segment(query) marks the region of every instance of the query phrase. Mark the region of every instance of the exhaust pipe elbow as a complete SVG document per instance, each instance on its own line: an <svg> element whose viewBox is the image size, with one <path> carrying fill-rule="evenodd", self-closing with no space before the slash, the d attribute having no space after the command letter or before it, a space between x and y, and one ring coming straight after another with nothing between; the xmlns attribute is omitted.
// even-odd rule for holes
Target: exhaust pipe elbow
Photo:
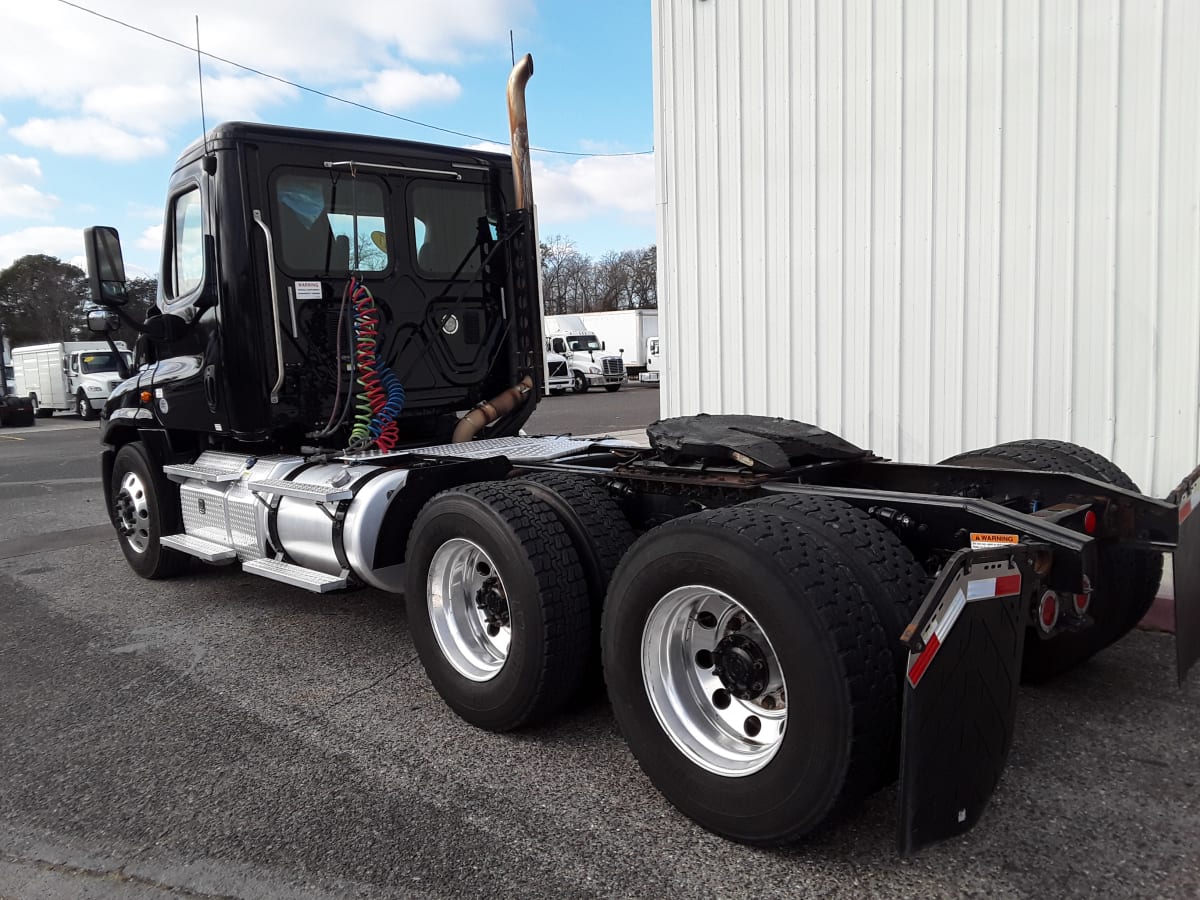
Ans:
<svg viewBox="0 0 1200 900"><path fill-rule="evenodd" d="M526 375L520 382L489 401L483 401L478 404L459 421L454 430L452 438L453 444L473 440L483 428L511 412L524 403L534 387L531 376Z"/></svg>

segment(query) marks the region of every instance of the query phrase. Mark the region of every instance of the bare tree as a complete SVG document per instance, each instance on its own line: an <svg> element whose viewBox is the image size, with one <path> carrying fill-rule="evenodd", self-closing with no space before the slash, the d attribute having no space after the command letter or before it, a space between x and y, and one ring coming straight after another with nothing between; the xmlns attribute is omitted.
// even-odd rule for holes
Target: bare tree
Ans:
<svg viewBox="0 0 1200 900"><path fill-rule="evenodd" d="M656 248L652 246L638 250L610 251L596 261L579 252L573 241L561 235L553 235L541 244L545 307L548 315L634 308L655 308L657 304L656 283Z"/></svg>

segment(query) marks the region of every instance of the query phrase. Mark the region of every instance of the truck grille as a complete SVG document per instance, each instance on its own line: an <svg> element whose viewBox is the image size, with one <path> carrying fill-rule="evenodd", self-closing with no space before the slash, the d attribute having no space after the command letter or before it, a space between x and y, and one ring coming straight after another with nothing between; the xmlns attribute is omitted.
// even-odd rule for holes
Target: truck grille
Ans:
<svg viewBox="0 0 1200 900"><path fill-rule="evenodd" d="M602 361L604 375L625 375L625 368L623 359L619 357L605 357Z"/></svg>
<svg viewBox="0 0 1200 900"><path fill-rule="evenodd" d="M549 363L549 373L550 377L564 377L568 375L568 370L565 362L561 361L557 361Z"/></svg>

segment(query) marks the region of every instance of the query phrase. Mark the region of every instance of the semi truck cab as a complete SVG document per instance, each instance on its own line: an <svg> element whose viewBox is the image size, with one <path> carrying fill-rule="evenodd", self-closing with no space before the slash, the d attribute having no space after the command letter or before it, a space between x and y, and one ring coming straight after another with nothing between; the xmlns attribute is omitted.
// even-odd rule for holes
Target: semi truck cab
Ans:
<svg viewBox="0 0 1200 900"><path fill-rule="evenodd" d="M355 364L370 355L370 379L385 394L395 443L448 443L462 413L526 380L533 389L542 383L539 297L527 281L535 273L531 216L513 205L512 165L509 156L371 137L244 123L225 123L182 152L168 187L157 311L144 323L125 322L141 332L143 371L115 392L104 411L104 435L110 457L137 427L152 425L170 436L170 453L227 448L298 451L301 446L344 448L363 436L353 398L361 372ZM88 245L98 271L108 260L123 279L119 240L112 230L93 230ZM492 430L496 436L515 433L537 403L534 395ZM109 313L96 319L101 330L119 324ZM121 278L106 280L119 301Z"/></svg>

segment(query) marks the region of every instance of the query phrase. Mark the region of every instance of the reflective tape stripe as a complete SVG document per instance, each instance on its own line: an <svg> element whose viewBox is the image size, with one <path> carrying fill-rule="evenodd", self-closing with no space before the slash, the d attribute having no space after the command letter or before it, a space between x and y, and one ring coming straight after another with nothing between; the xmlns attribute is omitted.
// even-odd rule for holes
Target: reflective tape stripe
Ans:
<svg viewBox="0 0 1200 900"><path fill-rule="evenodd" d="M1020 594L1022 581L1020 572L997 577L967 581L965 594L960 586L940 617L929 620L921 635L925 645L920 654L909 654L908 681L915 688L940 648L946 641L950 632L967 603Z"/></svg>

